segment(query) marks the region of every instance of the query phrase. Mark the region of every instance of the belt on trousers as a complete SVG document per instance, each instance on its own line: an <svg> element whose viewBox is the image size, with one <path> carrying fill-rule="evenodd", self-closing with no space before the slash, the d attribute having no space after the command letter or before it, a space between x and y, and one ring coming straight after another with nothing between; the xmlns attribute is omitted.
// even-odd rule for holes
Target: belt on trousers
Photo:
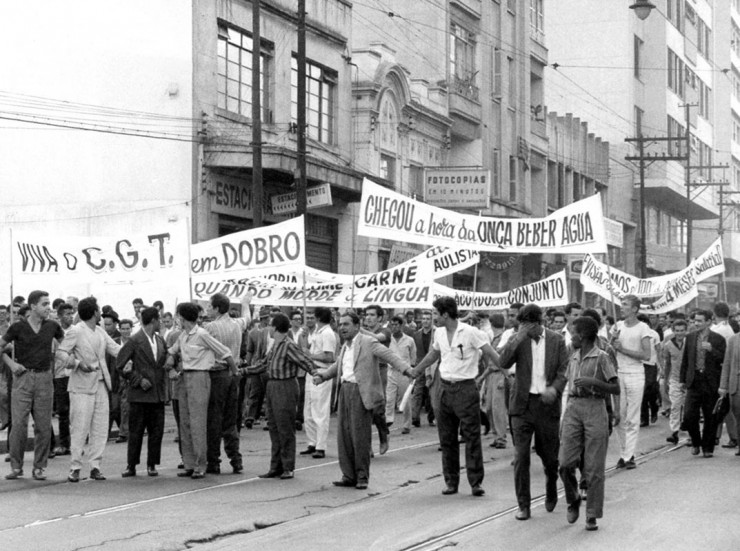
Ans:
<svg viewBox="0 0 740 551"><path fill-rule="evenodd" d="M590 396L570 395L569 395L568 399L589 399L604 400L606 396L598 396L594 395Z"/></svg>
<svg viewBox="0 0 740 551"><path fill-rule="evenodd" d="M441 383L444 385L449 386L453 386L466 384L475 383L475 379L466 379L458 381L451 381L444 379L440 378Z"/></svg>

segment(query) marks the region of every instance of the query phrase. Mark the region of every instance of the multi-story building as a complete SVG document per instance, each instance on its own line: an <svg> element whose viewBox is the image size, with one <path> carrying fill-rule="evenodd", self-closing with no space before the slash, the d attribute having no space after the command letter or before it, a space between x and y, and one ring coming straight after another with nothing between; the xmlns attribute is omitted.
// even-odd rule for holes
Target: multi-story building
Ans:
<svg viewBox="0 0 740 551"><path fill-rule="evenodd" d="M626 250L636 252L625 256L625 270L639 274L640 209L645 208L647 276L679 270L686 265L687 221L696 229L705 220L717 221L718 187L692 185L690 199L686 192L686 158L692 167L705 167L716 164L716 113L714 93L717 74L712 30L716 5L706 0L665 0L646 20L640 20L623 2L581 2L573 0L559 0L548 5L548 45L554 70L548 72L547 105L551 109L576 113L588 120L591 128L611 144L612 172L608 211L632 213L624 225ZM629 156L639 156L638 144L625 142L625 138L656 137L663 140L645 142L645 154L681 158L677 160L648 160L644 185L645 205L640 205L640 177L637 165L623 160ZM706 168L695 168L689 172L690 183L708 182L718 176ZM702 251L701 231L695 229L691 234L691 253L696 254ZM692 140L666 139L685 137L688 124Z"/></svg>

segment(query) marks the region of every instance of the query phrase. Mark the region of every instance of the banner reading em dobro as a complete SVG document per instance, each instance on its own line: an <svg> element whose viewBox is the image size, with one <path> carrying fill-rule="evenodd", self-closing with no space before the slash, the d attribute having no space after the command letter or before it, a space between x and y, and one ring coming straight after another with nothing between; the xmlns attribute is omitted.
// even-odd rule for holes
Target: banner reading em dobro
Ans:
<svg viewBox="0 0 740 551"><path fill-rule="evenodd" d="M544 218L497 218L463 214L421 203L378 185L366 179L363 184L358 231L359 235L427 245L445 245L451 247L493 252L550 253L564 254L593 253L605 253L607 248L600 196L596 195L569 205Z"/></svg>
<svg viewBox="0 0 740 551"><path fill-rule="evenodd" d="M192 279L196 281L232 278L251 278L257 271L295 265L305 265L305 240L304 217L300 216L281 223L231 234L192 245L190 266Z"/></svg>
<svg viewBox="0 0 740 551"><path fill-rule="evenodd" d="M689 266L678 272L651 278L642 279L613 268L609 269L607 265L597 260L590 254L585 255L580 279L585 291L595 293L610 301L612 296L619 302L625 295L633 294L642 299L658 298L650 303L646 303L641 306L641 311L658 314L667 312L685 305L698 295L697 283L724 272L724 258L721 240L717 239L708 249L693 261ZM610 272L611 274L611 292L610 289Z"/></svg>
<svg viewBox="0 0 740 551"><path fill-rule="evenodd" d="M456 290L439 284L434 286L434 294L435 298L442 296L450 296L454 297L459 307L464 309L481 310L492 310L509 308L511 304L519 302L524 303L534 302L543 307L554 307L568 304L568 287L565 270L564 270L545 279L513 289L509 291L500 293L485 293Z"/></svg>
<svg viewBox="0 0 740 551"><path fill-rule="evenodd" d="M25 283L34 277L45 282L58 278L66 285L101 283L141 282L175 277L180 278L187 277L187 261L188 241L186 225L182 223L168 226L160 230L139 234L127 234L105 237L96 237L61 235L26 232L13 232L11 241L13 278L24 278Z"/></svg>

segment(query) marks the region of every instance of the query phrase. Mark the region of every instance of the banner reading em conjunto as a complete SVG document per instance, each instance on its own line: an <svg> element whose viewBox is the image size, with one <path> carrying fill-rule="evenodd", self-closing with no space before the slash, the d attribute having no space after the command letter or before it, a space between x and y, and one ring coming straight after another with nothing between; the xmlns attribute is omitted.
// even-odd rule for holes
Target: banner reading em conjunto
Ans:
<svg viewBox="0 0 740 551"><path fill-rule="evenodd" d="M463 214L425 204L387 189L365 179L363 185L358 234L369 237L382 238L426 245L444 245L451 247L493 252L550 253L562 254L585 253L605 253L607 249L600 196L596 195L569 205L544 218L497 218Z"/></svg>
<svg viewBox="0 0 740 551"><path fill-rule="evenodd" d="M20 231L13 231L11 240L12 276L17 282L20 277L26 286L42 281L46 284L54 284L57 280L67 287L104 283L143 282L187 277L188 238L186 224L178 223L145 233L122 233L118 235L103 237L61 235Z"/></svg>
<svg viewBox="0 0 740 551"><path fill-rule="evenodd" d="M519 302L524 303L533 302L544 308L554 307L564 305L569 302L568 293L568 287L565 269L545 279L501 293L485 293L466 291L461 291L438 284L434 286L434 297L451 296L455 299L459 307L463 309L482 310L493 310L509 308L511 304Z"/></svg>

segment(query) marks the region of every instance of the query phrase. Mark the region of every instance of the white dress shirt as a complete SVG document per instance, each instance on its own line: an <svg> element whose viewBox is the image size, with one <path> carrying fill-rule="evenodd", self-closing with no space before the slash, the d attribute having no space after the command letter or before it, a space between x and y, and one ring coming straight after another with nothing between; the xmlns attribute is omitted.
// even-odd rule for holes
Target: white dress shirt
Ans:
<svg viewBox="0 0 740 551"><path fill-rule="evenodd" d="M531 338L532 364L531 383L529 392L532 394L542 394L547 387L545 372L545 340L545 331L543 330L538 342Z"/></svg>

